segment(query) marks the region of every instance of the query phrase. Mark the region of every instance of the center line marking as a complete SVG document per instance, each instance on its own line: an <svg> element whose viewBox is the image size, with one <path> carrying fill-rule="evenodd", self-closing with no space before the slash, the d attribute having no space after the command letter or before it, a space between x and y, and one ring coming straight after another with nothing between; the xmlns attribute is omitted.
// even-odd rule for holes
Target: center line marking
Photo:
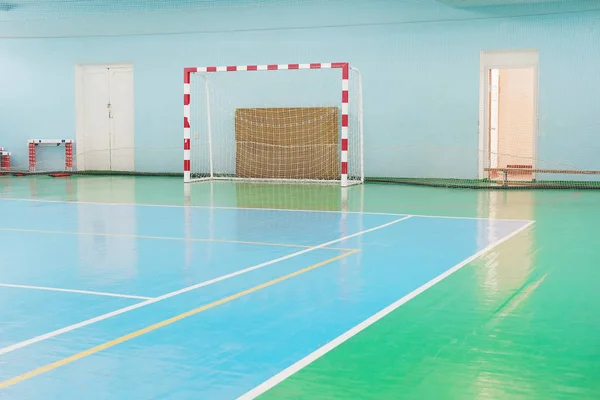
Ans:
<svg viewBox="0 0 600 400"><path fill-rule="evenodd" d="M205 305L170 318L123 336L55 362L33 370L0 383L0 390L4 389L26 380L50 371L112 347L174 323L202 312L226 303L289 279L346 257L358 252L358 250L352 250L302 269L253 287Z"/></svg>

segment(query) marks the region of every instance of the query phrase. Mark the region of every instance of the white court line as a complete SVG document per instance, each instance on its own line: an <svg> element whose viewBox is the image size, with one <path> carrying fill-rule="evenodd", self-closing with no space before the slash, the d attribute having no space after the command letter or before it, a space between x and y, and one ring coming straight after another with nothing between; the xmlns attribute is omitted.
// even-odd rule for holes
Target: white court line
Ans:
<svg viewBox="0 0 600 400"><path fill-rule="evenodd" d="M92 295L114 297L124 298L141 299L145 300L152 299L151 297L121 294L103 292L89 291L85 290L67 289L50 287L46 287L25 285L2 283L0 283L0 287L18 288L48 291L63 292L83 294Z"/></svg>
<svg viewBox="0 0 600 400"><path fill-rule="evenodd" d="M510 239L531 226L535 222L531 222L501 239L491 244L423 285L395 302L386 307L362 322L300 360L278 373L261 384L239 397L238 400L248 400L253 399L269 390L289 377L362 331L412 299L441 281L491 250L502 243Z"/></svg>
<svg viewBox="0 0 600 400"><path fill-rule="evenodd" d="M536 222L531 220L494 218L476 217L448 216L428 215L393 213L350 211L320 210L285 209L273 208L261 208L239 207L217 206L187 205L151 204L127 203L92 202L82 201L46 200L38 199L13 198L0 197L0 201L4 200L9 201L37 202L46 203L58 203L81 204L116 206L133 206L146 207L169 208L188 208L211 209L236 210L273 211L290 212L348 214L393 216L395 217L406 216L426 218L479 220L500 221L525 222Z"/></svg>
<svg viewBox="0 0 600 400"><path fill-rule="evenodd" d="M271 260L260 264L225 275L206 281L157 297L95 317L33 338L5 347L0 349L0 355L8 353L22 348L92 324L154 303L203 287L259 269L286 260L320 249L324 248L336 243L390 226L410 218L409 216L405 216L387 223L336 239Z"/></svg>
<svg viewBox="0 0 600 400"><path fill-rule="evenodd" d="M90 236L113 237L118 237L140 239L162 240L190 242L215 243L240 244L245 245L283 247L298 248L310 248L310 245L305 245L282 243L249 241L245 241L222 239L173 237L138 235L133 234L115 233L86 232L82 231L61 231L45 230L18 228L0 227L0 231L30 233L50 234L61 235L79 235ZM346 251L355 249L337 248L325 248L323 249Z"/></svg>

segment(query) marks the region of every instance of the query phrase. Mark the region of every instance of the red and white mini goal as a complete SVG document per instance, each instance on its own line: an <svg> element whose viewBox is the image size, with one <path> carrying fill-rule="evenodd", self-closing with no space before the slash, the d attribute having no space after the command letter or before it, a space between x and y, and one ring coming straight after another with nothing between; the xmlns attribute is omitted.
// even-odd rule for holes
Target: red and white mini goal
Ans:
<svg viewBox="0 0 600 400"><path fill-rule="evenodd" d="M186 68L184 72L184 182L218 179L233 179L302 182L339 182L342 186L363 183L362 89L359 71L345 62L331 63L246 65L242 66L217 66Z"/></svg>
<svg viewBox="0 0 600 400"><path fill-rule="evenodd" d="M3 171L9 171L11 167L11 153L7 151L4 151L4 147L0 147L0 170Z"/></svg>
<svg viewBox="0 0 600 400"><path fill-rule="evenodd" d="M37 148L41 146L59 146L63 145L65 147L64 156L65 171L72 171L73 165L73 140L63 139L28 139L29 165L29 172L35 172L39 166L39 161L37 152ZM46 166L42 166L42 170L47 170Z"/></svg>

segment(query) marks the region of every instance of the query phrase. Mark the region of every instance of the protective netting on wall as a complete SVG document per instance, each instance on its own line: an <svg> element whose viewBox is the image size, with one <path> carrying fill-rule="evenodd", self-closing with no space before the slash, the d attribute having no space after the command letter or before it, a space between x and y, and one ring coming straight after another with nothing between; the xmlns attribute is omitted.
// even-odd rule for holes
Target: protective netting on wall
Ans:
<svg viewBox="0 0 600 400"><path fill-rule="evenodd" d="M500 3L481 0L129 0L0 0L0 37L61 38L56 41L0 41L0 99L4 100L0 142L11 155L10 170L28 172L26 138L40 129L45 137L73 137L72 111L61 113L63 107L72 110L71 88L73 65L82 62L134 61L136 70L135 150L116 147L112 157L121 165L120 154L135 153L135 171L99 170L75 165L76 173L182 175L181 67L229 63L302 62L331 58L349 60L364 76L364 153L354 153L358 136L350 136L350 161L364 156L365 181L465 188L521 189L526 188L600 188L599 101L598 3L586 2L505 1L516 6L474 9L476 5ZM342 109L327 115L327 109L339 106L341 93L337 73L322 82L283 72L264 80L260 71L247 81L227 82L233 76L216 76L210 82L214 92L209 100L199 74L193 79L192 108L192 172L195 178L209 178L209 147L214 149L213 176L230 177L323 180L332 181L341 167L333 121L340 118ZM534 51L538 56L534 66L513 64L491 65L480 87L481 52L505 52ZM35 172L62 170L65 162L61 149L41 149ZM101 144L89 151L78 140L75 156L95 157L93 153L106 152L109 146ZM331 121L313 125L303 137L295 129L312 120ZM215 142L207 145L209 104ZM350 177L363 175L354 169L364 163L350 162ZM35 18L49 19L25 24L17 21ZM283 142L286 133L296 142ZM98 104L104 113L107 104ZM316 135L319 130L332 135Z"/></svg>
<svg viewBox="0 0 600 400"><path fill-rule="evenodd" d="M138 13L180 11L225 8L254 8L264 6L324 2L329 0L0 0L0 21L59 18L94 15L106 15Z"/></svg>

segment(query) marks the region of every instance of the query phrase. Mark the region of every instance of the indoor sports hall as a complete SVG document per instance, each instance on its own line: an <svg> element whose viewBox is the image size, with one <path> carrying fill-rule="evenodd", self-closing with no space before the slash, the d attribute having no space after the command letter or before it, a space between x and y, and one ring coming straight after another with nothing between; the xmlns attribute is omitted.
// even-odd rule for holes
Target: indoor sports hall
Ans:
<svg viewBox="0 0 600 400"><path fill-rule="evenodd" d="M600 399L600 211L600 74L600 3L590 0L0 0L0 400L77 399L101 400L340 399L425 400Z"/></svg>

